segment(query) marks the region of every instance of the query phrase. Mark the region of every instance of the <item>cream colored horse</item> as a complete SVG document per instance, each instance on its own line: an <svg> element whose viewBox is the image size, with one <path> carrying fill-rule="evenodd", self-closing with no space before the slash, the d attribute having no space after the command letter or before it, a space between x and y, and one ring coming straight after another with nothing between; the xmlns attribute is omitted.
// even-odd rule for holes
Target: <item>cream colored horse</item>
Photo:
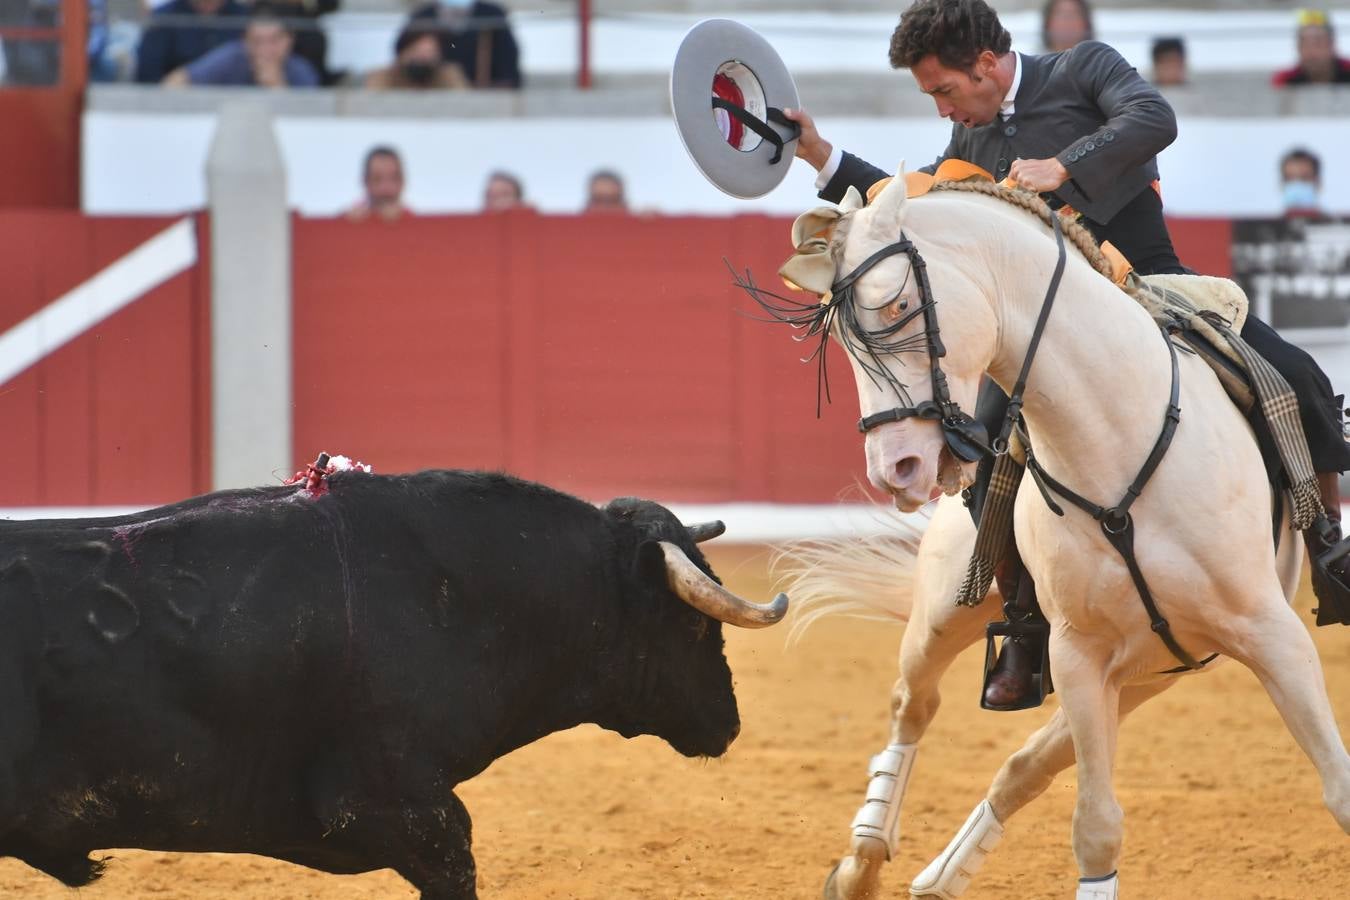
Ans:
<svg viewBox="0 0 1350 900"><path fill-rule="evenodd" d="M1133 509L1137 559L1179 644L1198 660L1215 653L1238 660L1256 674L1322 779L1324 800L1341 827L1350 833L1350 761L1333 717L1318 659L1306 628L1289 606L1301 564L1302 540L1286 528L1277 554L1271 541L1271 500L1261 458L1248 426L1203 361L1181 355L1181 421L1171 448ZM1077 761L1078 792L1072 831L1080 900L1115 897L1124 818L1111 782L1120 717L1177 680L1157 674L1178 666L1150 625L1123 562L1091 517L1066 503L1064 517L1053 515L1028 477L1015 500L1016 538L1052 629L1050 651L1060 710L1002 768L985 798L945 851L910 886L915 896L959 897L1013 814L1047 788L1055 774ZM1062 283L1031 373L1023 411L1041 464L1064 485L1105 506L1119 501L1153 446L1162 423L1171 383L1169 354L1152 319L1070 248ZM946 355L941 362L955 400L970 412L984 372L1008 391L1017 377L1058 253L1049 229L1027 212L996 198L948 190L909 200L899 177L869 206L845 217L834 233L839 277L905 233L926 260ZM852 846L826 885L828 898L874 897L880 869L898 839L900 803L920 739L938 707L938 680L958 653L983 636L985 623L1001 614L994 599L970 609L953 604L975 535L966 510L951 497L940 502L912 563L912 614L902 642L899 679L894 688L891 744L873 760L867 799L854 824ZM869 479L906 511L917 509L939 490L951 495L974 473L949 454L937 423L912 417L871 430L865 442ZM908 257L898 253L875 266L858 281L852 301L862 328L878 331L920 302ZM916 402L929 398L928 354L922 351L878 357ZM892 388L853 360L861 411L866 416L898 405ZM825 559L816 581L866 577L850 563ZM925 326L917 317L902 334L916 336Z"/></svg>

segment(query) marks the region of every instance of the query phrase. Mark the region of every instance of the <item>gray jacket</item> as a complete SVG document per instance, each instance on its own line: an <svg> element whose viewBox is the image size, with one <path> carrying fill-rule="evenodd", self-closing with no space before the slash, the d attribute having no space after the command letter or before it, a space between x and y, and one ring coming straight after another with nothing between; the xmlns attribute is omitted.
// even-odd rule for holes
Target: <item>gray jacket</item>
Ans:
<svg viewBox="0 0 1350 900"><path fill-rule="evenodd" d="M1021 56L1022 72L1013 115L973 129L954 123L950 144L936 162L922 169L931 173L942 160L953 157L977 164L1002 181L1015 159L1058 158L1071 177L1053 194L1094 221L1106 224L1122 207L1158 177L1156 155L1177 137L1176 116L1167 101L1110 46L1091 40L1061 53ZM845 152L839 170L819 196L836 203L851 184L864 192L886 173Z"/></svg>

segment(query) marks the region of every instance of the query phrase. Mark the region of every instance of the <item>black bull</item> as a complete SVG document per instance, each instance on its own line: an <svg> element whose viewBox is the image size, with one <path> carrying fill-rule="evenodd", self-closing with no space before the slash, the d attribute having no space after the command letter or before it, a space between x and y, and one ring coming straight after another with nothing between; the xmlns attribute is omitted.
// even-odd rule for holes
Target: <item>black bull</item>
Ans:
<svg viewBox="0 0 1350 900"><path fill-rule="evenodd" d="M104 867L88 855L103 847L259 853L339 874L392 867L430 898L475 897L469 814L451 789L512 749L586 721L630 736L654 733L685 755L721 755L740 726L720 623L694 608L687 593L706 589L706 609L735 624L764 625L781 618L786 600L755 607L718 588L690 533L666 509L648 501L618 500L601 509L539 485L482 473L432 471L403 476L335 474L318 496L292 486L221 492L123 518L0 523L0 854L18 858L72 886L89 883Z"/></svg>

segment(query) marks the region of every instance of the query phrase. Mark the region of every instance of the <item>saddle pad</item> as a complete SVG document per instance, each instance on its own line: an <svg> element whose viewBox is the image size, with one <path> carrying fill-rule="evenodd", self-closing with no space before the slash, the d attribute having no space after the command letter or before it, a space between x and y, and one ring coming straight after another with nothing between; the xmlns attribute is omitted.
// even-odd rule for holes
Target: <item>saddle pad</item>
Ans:
<svg viewBox="0 0 1350 900"><path fill-rule="evenodd" d="M1132 286L1144 288L1132 292L1156 320L1164 319L1157 314L1156 304L1166 302L1165 295L1170 291L1182 295L1201 312L1211 312L1222 318L1233 332L1241 332L1248 312L1248 299L1239 285L1229 279L1202 275L1161 274L1138 276L1138 283Z"/></svg>

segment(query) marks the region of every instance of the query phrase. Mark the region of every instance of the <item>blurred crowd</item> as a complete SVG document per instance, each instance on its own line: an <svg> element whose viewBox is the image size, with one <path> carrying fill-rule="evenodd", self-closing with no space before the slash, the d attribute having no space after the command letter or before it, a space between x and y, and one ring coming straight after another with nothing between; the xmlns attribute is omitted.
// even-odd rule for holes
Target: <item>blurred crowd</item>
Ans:
<svg viewBox="0 0 1350 900"><path fill-rule="evenodd" d="M397 221L413 214L403 199L406 182L403 160L397 149L388 145L377 145L367 152L361 166L362 198L346 211L346 217L353 221ZM622 176L612 169L600 169L589 175L579 209L586 214L624 214L630 212ZM489 173L483 188L481 211L487 213L499 213L533 208L526 198L522 180L515 174L500 170Z"/></svg>
<svg viewBox="0 0 1350 900"><path fill-rule="evenodd" d="M412 8L390 49L389 65L371 72L338 71L328 66L328 38L319 24L320 18L338 10L342 0L172 0L152 4L150 0L128 0L149 7L142 22L109 17L109 0L88 0L90 78L94 81L126 81L177 86L218 85L277 87L362 86L373 89L519 88L522 84L519 50L506 10L498 4L476 0L432 0ZM48 85L57 82L59 43L33 30L51 28L59 22L59 0L0 0L0 83L12 85Z"/></svg>

